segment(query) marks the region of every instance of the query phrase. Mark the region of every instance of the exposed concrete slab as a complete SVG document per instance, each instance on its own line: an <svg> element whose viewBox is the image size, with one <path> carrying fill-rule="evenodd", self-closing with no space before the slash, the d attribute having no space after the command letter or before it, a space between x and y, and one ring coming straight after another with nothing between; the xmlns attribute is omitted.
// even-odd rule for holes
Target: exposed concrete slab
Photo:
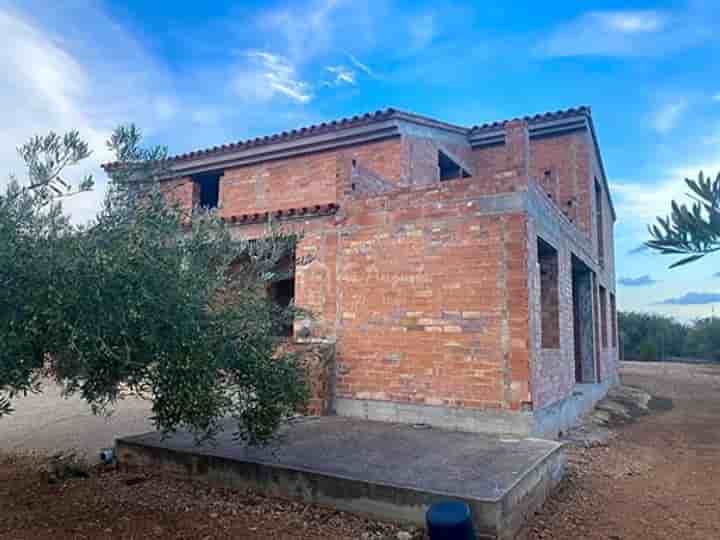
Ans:
<svg viewBox="0 0 720 540"><path fill-rule="evenodd" d="M483 538L511 539L522 526L527 515L539 507L562 476L564 461L562 445L557 442L537 439L509 439L479 434L415 428L411 426L338 417L305 418L283 428L276 441L265 447L248 447L232 440L232 427L213 444L196 447L190 434L180 433L164 440L157 432L117 440L117 453L122 466L155 466L172 473L196 476L207 481L226 483L241 488L251 488L272 496L293 498L390 520L424 524L424 513L431 503L449 498L463 500L470 504L477 529Z"/></svg>

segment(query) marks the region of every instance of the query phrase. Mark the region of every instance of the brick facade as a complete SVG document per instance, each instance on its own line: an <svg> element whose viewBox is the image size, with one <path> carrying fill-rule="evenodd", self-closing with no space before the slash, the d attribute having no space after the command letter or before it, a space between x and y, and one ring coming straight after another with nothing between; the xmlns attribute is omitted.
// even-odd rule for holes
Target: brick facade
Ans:
<svg viewBox="0 0 720 540"><path fill-rule="evenodd" d="M359 403L367 410L392 404L396 411L405 406L511 413L537 411L569 399L577 383L611 383L617 378L617 343L614 339L615 281L613 247L613 211L588 109L584 108L467 129L393 110L293 132L268 141L259 140L171 159L174 175L162 184L168 194L190 207L200 196L191 175L206 169L220 173L219 212L226 220L244 223L242 216L269 213L303 235L295 256L311 256L311 262L296 269L295 302L315 313L313 321L295 321L294 346L331 345L335 356L329 365L316 360L313 413L332 413L336 403ZM440 181L439 151L458 164L459 178ZM234 227L238 236L255 237L264 233L263 223ZM597 206L602 204L604 258L599 258ZM598 291L601 285L609 296L602 304L607 315L599 317ZM592 299L592 309L583 310L574 305L575 297ZM538 253L539 238L547 251L551 257ZM595 194L596 181L602 191L598 200ZM599 322L606 321L606 330L598 331ZM597 334L609 336L606 344Z"/></svg>

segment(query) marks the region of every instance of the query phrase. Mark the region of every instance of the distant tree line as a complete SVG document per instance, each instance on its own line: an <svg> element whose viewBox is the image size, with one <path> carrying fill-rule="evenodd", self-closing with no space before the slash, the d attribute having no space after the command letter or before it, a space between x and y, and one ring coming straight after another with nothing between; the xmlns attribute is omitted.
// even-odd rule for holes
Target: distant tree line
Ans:
<svg viewBox="0 0 720 540"><path fill-rule="evenodd" d="M712 317L698 319L688 323L681 322L671 317L655 314L632 312L618 312L622 358L628 360L654 361L659 360L677 360L683 358L704 359L710 361L720 361L720 318Z"/></svg>

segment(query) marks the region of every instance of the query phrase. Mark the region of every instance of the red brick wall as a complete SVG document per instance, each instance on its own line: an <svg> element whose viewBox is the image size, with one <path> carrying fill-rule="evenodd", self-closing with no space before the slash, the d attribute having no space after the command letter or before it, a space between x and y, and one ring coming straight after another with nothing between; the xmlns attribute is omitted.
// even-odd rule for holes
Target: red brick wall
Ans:
<svg viewBox="0 0 720 540"><path fill-rule="evenodd" d="M296 269L296 303L315 314L311 321L296 321L296 337L303 327L311 330L305 341L337 340L335 393L339 397L388 400L431 405L517 409L530 400L526 215L520 213L497 215L473 211L474 201L484 195L473 178L430 187L407 187L386 195L346 200L337 216L286 222L284 228L304 232L295 255L311 262ZM235 228L236 234L253 238L265 233L263 224ZM313 395L313 411L323 406L323 395Z"/></svg>
<svg viewBox="0 0 720 540"><path fill-rule="evenodd" d="M199 196L199 187L194 183L190 177L181 177L167 181L161 182L161 190L165 197L166 201L172 203L177 202L184 208L191 209L196 203Z"/></svg>
<svg viewBox="0 0 720 540"><path fill-rule="evenodd" d="M354 159L368 169L388 180L399 181L401 174L401 144L400 137L379 142L316 153L254 165L227 169L220 183L220 199L221 215L225 216L285 209L337 202L345 189L350 163Z"/></svg>
<svg viewBox="0 0 720 540"><path fill-rule="evenodd" d="M550 193L562 212L566 214L585 234L590 235L592 231L592 191L593 187L590 166L590 148L586 132L577 132L569 134L533 139L530 143L530 175L540 180L544 187L554 188ZM546 179L546 171L550 171L550 179Z"/></svg>
<svg viewBox="0 0 720 540"><path fill-rule="evenodd" d="M526 219L523 214L481 215L472 212L465 197L469 180L449 182L439 188L404 190L384 197L350 202L341 227L337 261L338 267L339 314L336 393L340 397L481 408L519 408L529 397L528 332L526 255Z"/></svg>
<svg viewBox="0 0 720 540"><path fill-rule="evenodd" d="M478 180L485 188L488 194L504 193L526 190L528 185L527 180L530 162L528 125L523 121L514 121L507 124L505 134L505 144L473 149L470 159L474 161L475 175Z"/></svg>
<svg viewBox="0 0 720 540"><path fill-rule="evenodd" d="M574 385L570 251L590 252L593 222L592 181L599 165L590 158L587 136L580 133L530 141L528 152L521 151L528 138L521 124L508 133L509 144L473 150L459 146L445 147L476 169L474 178L437 182L437 142L419 137L407 137L227 170L221 181L220 212L226 216L338 202L341 210L334 216L286 222L284 227L304 232L296 255L311 262L296 269L296 303L314 313L313 320L295 321L296 335L308 341L336 341L336 392L339 397L480 408L539 408L569 395ZM559 348L540 348L539 283L536 279L537 235L551 231L557 238L544 238L558 249ZM481 212L478 202L485 196L529 190L533 183L524 171L537 178L545 193L551 192L556 208L548 200L542 213L554 216L548 229L519 212L494 213L490 204ZM396 190L373 195L351 191L352 159L365 170L398 186ZM187 178L170 181L163 188L187 206L193 201L195 187ZM601 372L614 373L617 350L600 351ZM236 234L251 237L263 234L264 225L237 227ZM598 277L611 293L615 291L611 266ZM584 232L580 235L558 211L562 210ZM315 396L314 406L324 408L323 396ZM612 246L612 226L605 231Z"/></svg>

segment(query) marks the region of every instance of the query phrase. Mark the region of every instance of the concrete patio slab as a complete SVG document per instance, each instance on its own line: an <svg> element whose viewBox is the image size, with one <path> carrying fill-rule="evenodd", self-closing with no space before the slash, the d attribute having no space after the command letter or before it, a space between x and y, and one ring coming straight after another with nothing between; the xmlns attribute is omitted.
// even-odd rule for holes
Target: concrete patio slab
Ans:
<svg viewBox="0 0 720 540"><path fill-rule="evenodd" d="M505 439L494 436L339 417L302 418L284 427L274 442L266 447L250 447L233 440L232 426L211 445L196 446L190 433L180 433L165 439L155 432L117 439L118 459L123 467L150 466L176 474L188 475L212 482L220 482L244 489L249 488L271 496L297 499L390 520L424 525L424 513L432 502L450 499L466 501L471 507L479 538L511 539L521 529L527 516L538 508L562 476L564 461L562 445L554 441L535 439Z"/></svg>

